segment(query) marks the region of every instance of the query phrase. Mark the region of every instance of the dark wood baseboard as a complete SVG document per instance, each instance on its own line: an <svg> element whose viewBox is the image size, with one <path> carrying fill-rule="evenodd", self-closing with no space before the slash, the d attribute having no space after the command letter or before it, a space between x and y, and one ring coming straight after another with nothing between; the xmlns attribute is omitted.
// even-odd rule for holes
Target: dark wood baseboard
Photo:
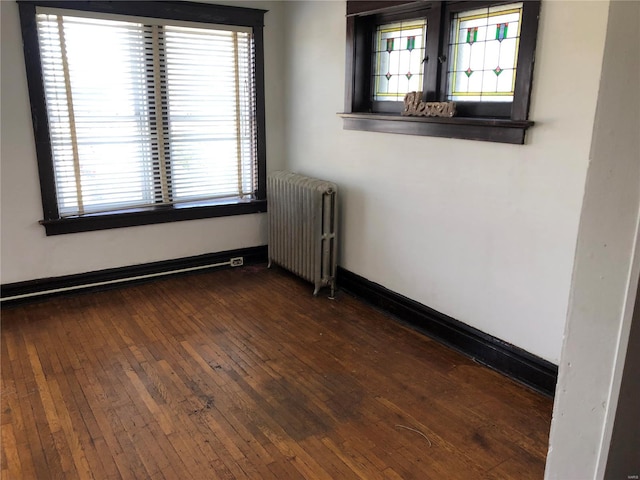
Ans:
<svg viewBox="0 0 640 480"><path fill-rule="evenodd" d="M548 396L553 397L557 380L558 368L557 366L522 349L467 325L455 319L397 293L338 266L337 277L338 286L343 290L360 298L394 316L399 320L487 366Z"/></svg>
<svg viewBox="0 0 640 480"><path fill-rule="evenodd" d="M2 308L10 306L27 303L55 296L98 291L114 288L126 284L140 283L154 280L159 276L177 275L218 268L230 268L230 265L216 265L222 263L229 262L231 258L242 257L244 265L267 262L267 246L258 246L227 251L169 260L84 273L5 284L0 286L2 303ZM152 276L148 278L139 277Z"/></svg>

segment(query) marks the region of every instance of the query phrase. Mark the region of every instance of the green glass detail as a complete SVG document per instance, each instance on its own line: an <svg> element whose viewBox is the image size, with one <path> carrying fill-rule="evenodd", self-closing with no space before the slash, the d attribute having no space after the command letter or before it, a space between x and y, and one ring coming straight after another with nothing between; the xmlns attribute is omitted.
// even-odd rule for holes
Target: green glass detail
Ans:
<svg viewBox="0 0 640 480"><path fill-rule="evenodd" d="M390 53L394 48L394 38L390 38L386 40L386 51Z"/></svg>
<svg viewBox="0 0 640 480"><path fill-rule="evenodd" d="M468 77L470 77L473 72L474 71L469 68L464 72L467 76Z"/></svg>
<svg viewBox="0 0 640 480"><path fill-rule="evenodd" d="M407 50L412 51L415 47L415 36L411 36L407 38Z"/></svg>
<svg viewBox="0 0 640 480"><path fill-rule="evenodd" d="M388 73L384 76L388 79L386 80L391 80L389 79L393 76L389 73Z"/></svg>
<svg viewBox="0 0 640 480"><path fill-rule="evenodd" d="M500 42L506 38L507 37L508 29L508 23L504 23L502 24L497 24L496 27L496 32L495 39L499 41Z"/></svg>
<svg viewBox="0 0 640 480"><path fill-rule="evenodd" d="M498 66L492 71L497 75L495 76L499 76L502 73L503 69L502 70L500 66Z"/></svg>
<svg viewBox="0 0 640 480"><path fill-rule="evenodd" d="M466 42L470 44L472 44L477 41L477 39L478 27L467 28L467 38Z"/></svg>
<svg viewBox="0 0 640 480"><path fill-rule="evenodd" d="M408 72L406 75L407 79L410 80L413 75L413 74L410 73L412 72Z"/></svg>

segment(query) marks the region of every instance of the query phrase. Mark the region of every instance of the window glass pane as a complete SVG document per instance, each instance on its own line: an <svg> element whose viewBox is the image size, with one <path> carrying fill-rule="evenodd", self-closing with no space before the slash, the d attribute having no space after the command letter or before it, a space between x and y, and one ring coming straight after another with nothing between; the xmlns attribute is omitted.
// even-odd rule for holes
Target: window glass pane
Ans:
<svg viewBox="0 0 640 480"><path fill-rule="evenodd" d="M144 32L141 24L51 15L38 15L38 28L41 46L45 92L47 101L57 194L60 214L64 216L148 204L153 199L153 169L149 125L149 113L146 102L146 74L144 60Z"/></svg>
<svg viewBox="0 0 640 480"><path fill-rule="evenodd" d="M379 25L376 32L373 56L373 99L377 101L402 101L407 92L422 90L423 78L423 60L425 56L426 30L426 20L413 20L390 24Z"/></svg>
<svg viewBox="0 0 640 480"><path fill-rule="evenodd" d="M58 209L62 217L166 204L253 196L257 185L257 164L253 35L249 32L164 25L144 25L139 23L42 13L37 15L37 22L50 131Z"/></svg>
<svg viewBox="0 0 640 480"><path fill-rule="evenodd" d="M253 85L251 73L252 62L251 35L243 32L217 31L167 26L165 35L166 49L169 133L171 148L171 174L174 202L206 198L214 198L251 195L253 191L253 169L254 163L252 117L252 99Z"/></svg>
<svg viewBox="0 0 640 480"><path fill-rule="evenodd" d="M456 13L452 21L450 43L449 41L448 99L455 101L495 101L509 102L513 100L522 11L523 3L512 4L478 9Z"/></svg>

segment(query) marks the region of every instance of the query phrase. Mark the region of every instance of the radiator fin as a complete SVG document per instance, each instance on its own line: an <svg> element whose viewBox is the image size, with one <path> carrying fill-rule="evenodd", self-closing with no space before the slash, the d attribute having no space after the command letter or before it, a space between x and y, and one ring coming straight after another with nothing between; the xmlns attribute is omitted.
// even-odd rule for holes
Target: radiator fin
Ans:
<svg viewBox="0 0 640 480"><path fill-rule="evenodd" d="M314 284L314 296L323 287L330 286L332 298L335 290L337 253L337 187L334 183L284 171L279 171L268 174L267 185L269 232L269 264L275 263Z"/></svg>

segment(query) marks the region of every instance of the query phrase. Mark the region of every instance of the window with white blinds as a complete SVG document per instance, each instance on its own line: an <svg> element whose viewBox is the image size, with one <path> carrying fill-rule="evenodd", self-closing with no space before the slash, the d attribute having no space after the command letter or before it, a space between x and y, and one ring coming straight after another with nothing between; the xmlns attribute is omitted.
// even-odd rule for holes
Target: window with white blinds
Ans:
<svg viewBox="0 0 640 480"><path fill-rule="evenodd" d="M60 218L144 208L192 203L199 204L252 199L257 187L256 105L254 43L251 29L240 27L202 28L170 22L127 21L61 13L46 12L35 15L39 44L58 212Z"/></svg>

